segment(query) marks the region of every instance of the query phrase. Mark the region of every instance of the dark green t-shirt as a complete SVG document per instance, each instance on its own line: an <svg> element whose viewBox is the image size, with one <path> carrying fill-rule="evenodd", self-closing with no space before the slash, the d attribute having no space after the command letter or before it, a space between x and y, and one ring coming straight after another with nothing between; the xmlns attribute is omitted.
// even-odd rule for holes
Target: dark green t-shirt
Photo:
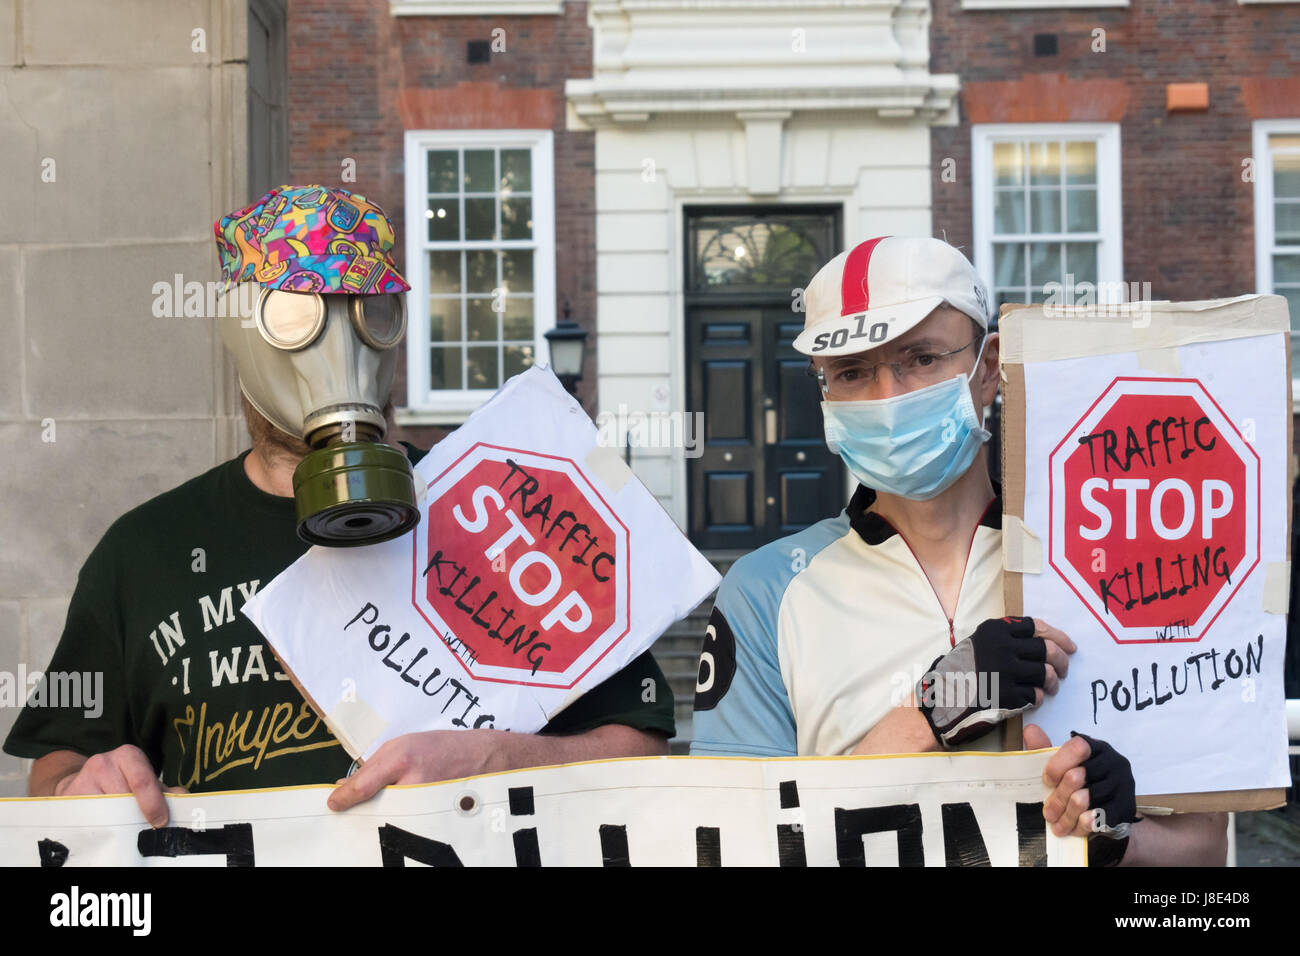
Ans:
<svg viewBox="0 0 1300 956"><path fill-rule="evenodd" d="M109 528L80 571L63 634L46 673L103 672L102 714L87 717L86 707L36 706L30 697L4 744L5 752L32 759L60 749L93 755L130 742L145 751L167 785L181 785L194 792L329 783L346 774L352 760L280 668L261 634L239 610L244 601L304 553L308 546L297 538L294 499L270 495L254 486L243 469L246 453L126 513ZM669 684L648 651L558 715L541 733L577 733L612 722L673 735L673 699ZM407 445L408 455L416 462L425 454Z"/></svg>

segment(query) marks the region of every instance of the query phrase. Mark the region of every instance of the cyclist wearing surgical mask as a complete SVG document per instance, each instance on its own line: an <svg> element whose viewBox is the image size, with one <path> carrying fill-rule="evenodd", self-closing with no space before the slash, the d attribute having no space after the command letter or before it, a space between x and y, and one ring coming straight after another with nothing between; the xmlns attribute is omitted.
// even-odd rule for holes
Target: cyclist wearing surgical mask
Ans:
<svg viewBox="0 0 1300 956"><path fill-rule="evenodd" d="M1073 640L1041 619L1004 616L1000 491L989 479L984 408L993 404L999 383L998 335L989 332L989 299L982 281L961 252L933 238L881 237L863 242L824 265L805 290L805 329L793 345L808 357L821 394L826 440L859 484L844 512L737 560L719 588L701 655L691 754L769 756L905 753L952 749L1000 750L1001 722L1036 706L1066 678ZM1082 736L1054 743L1031 724L1023 732L1027 749L1064 744L1048 766L1044 817L1057 834L1090 836L1090 862L1096 865L1151 862L1223 863L1225 818L1199 814L1179 820L1137 820L1133 777L1127 761L1106 743ZM953 688L973 688L967 699L949 699Z"/></svg>

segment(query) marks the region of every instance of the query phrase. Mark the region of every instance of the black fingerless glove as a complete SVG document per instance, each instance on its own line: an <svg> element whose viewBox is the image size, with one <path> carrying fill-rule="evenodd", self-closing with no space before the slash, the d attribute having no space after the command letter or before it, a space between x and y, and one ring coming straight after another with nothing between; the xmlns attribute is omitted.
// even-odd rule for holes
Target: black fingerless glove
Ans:
<svg viewBox="0 0 1300 956"><path fill-rule="evenodd" d="M950 652L935 660L915 689L918 705L940 744L949 747L980 735L1001 721L1034 705L1036 689L1044 687L1046 680L1046 647L1044 641L1034 637L1034 620L1025 617L984 620L971 636L956 644Z"/></svg>
<svg viewBox="0 0 1300 956"><path fill-rule="evenodd" d="M1078 736L1088 742L1092 754L1082 765L1086 774L1085 785L1089 793L1089 809L1095 811L1093 834L1089 839L1088 866L1117 866L1126 851L1131 824L1137 821L1135 782L1129 761L1108 743L1071 731L1071 737Z"/></svg>

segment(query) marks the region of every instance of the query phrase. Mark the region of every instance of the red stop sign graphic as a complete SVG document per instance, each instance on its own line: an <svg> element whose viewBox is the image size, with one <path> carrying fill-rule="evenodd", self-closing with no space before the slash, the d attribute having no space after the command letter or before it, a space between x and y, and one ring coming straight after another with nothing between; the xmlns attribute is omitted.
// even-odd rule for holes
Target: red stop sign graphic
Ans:
<svg viewBox="0 0 1300 956"><path fill-rule="evenodd" d="M1259 458L1198 380L1184 379L1116 378L1051 453L1049 491L1051 520L1049 550L1051 564L1116 642L1199 641L1257 563L1259 550Z"/></svg>
<svg viewBox="0 0 1300 956"><path fill-rule="evenodd" d="M571 687L628 632L628 531L575 463L568 459L478 443L429 483L424 502L424 519L415 533L412 592L413 605L455 655L458 662L477 679L563 688Z"/></svg>

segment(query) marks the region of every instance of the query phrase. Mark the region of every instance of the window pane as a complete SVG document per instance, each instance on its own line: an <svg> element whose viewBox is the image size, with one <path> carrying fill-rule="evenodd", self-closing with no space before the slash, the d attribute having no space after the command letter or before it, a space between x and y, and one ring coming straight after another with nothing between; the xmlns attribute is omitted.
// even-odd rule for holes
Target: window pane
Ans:
<svg viewBox="0 0 1300 956"><path fill-rule="evenodd" d="M497 252L492 250L474 250L466 252L468 293L491 294L497 287Z"/></svg>
<svg viewBox="0 0 1300 956"><path fill-rule="evenodd" d="M1031 142L1026 144L1029 156L1030 185L1059 185L1061 173L1061 155L1060 144L1056 142Z"/></svg>
<svg viewBox="0 0 1300 956"><path fill-rule="evenodd" d="M1097 245L1093 243L1066 243L1065 248L1065 270L1067 274L1072 276L1075 284L1086 282L1092 283L1095 287L1098 280L1097 275Z"/></svg>
<svg viewBox="0 0 1300 956"><path fill-rule="evenodd" d="M462 340L461 321L461 299L430 299L430 339L432 343L449 342L458 342Z"/></svg>
<svg viewBox="0 0 1300 956"><path fill-rule="evenodd" d="M791 289L804 287L822 264L835 255L831 216L824 215L742 215L690 215L688 222L688 243L692 251L687 264L687 281L689 289L770 290L788 297Z"/></svg>
<svg viewBox="0 0 1300 956"><path fill-rule="evenodd" d="M1047 282L1061 282L1063 278L1061 267L1061 243L1031 243L1030 248L1030 287L1033 292L1038 293ZM1033 301L1041 301L1040 298Z"/></svg>
<svg viewBox="0 0 1300 956"><path fill-rule="evenodd" d="M466 198L465 203L465 240L491 240L496 238L495 219L495 199L491 198L474 199Z"/></svg>
<svg viewBox="0 0 1300 956"><path fill-rule="evenodd" d="M1024 146L1020 143L995 143L993 149L994 183L999 186L1012 185L1023 185L1025 173L1024 164Z"/></svg>
<svg viewBox="0 0 1300 956"><path fill-rule="evenodd" d="M1066 192L1066 232L1096 232L1098 227L1097 202L1097 191L1093 189L1071 189Z"/></svg>
<svg viewBox="0 0 1300 956"><path fill-rule="evenodd" d="M531 296L519 296L511 295L506 298L503 316L503 340L526 340L530 341L534 339L534 324L533 320L534 300Z"/></svg>
<svg viewBox="0 0 1300 956"><path fill-rule="evenodd" d="M1024 193L1019 190L996 190L994 195L995 199L994 218L994 233L999 235L1006 234L1021 234L1026 233Z"/></svg>
<svg viewBox="0 0 1300 956"><path fill-rule="evenodd" d="M1061 231L1061 191L1057 189L1046 189L1044 190L1032 190L1030 194L1031 213L1030 218L1030 232L1045 233L1053 233Z"/></svg>
<svg viewBox="0 0 1300 956"><path fill-rule="evenodd" d="M1070 142L1065 145L1065 180L1067 184L1095 184L1097 179L1096 142Z"/></svg>
<svg viewBox="0 0 1300 956"><path fill-rule="evenodd" d="M1273 274L1274 284L1300 284L1300 255L1274 255L1273 260ZM1300 318L1292 311L1293 318Z"/></svg>
<svg viewBox="0 0 1300 956"><path fill-rule="evenodd" d="M431 199L426 215L428 217L430 241L456 241L461 238L458 200L454 198Z"/></svg>
<svg viewBox="0 0 1300 956"><path fill-rule="evenodd" d="M1274 221L1275 243L1279 245L1291 245L1300 244L1300 202L1275 202L1274 207Z"/></svg>
<svg viewBox="0 0 1300 956"><path fill-rule="evenodd" d="M436 347L431 348L430 383L431 389L463 389L461 346L444 347Z"/></svg>
<svg viewBox="0 0 1300 956"><path fill-rule="evenodd" d="M520 373L533 364L533 346L507 346L504 351L504 373L507 378Z"/></svg>
<svg viewBox="0 0 1300 956"><path fill-rule="evenodd" d="M486 193L495 191L494 150L466 150L464 154L464 192Z"/></svg>
<svg viewBox="0 0 1300 956"><path fill-rule="evenodd" d="M429 254L430 278L429 293L434 295L447 294L458 294L461 290L461 253L457 251L433 251Z"/></svg>
<svg viewBox="0 0 1300 956"><path fill-rule="evenodd" d="M503 284L511 293L533 291L533 250L509 250L502 253Z"/></svg>
<svg viewBox="0 0 1300 956"><path fill-rule="evenodd" d="M1026 298L1023 289L1018 290L1000 290L994 295L995 305L995 311L999 311L1003 303L1011 303L1018 304L1026 302Z"/></svg>
<svg viewBox="0 0 1300 956"><path fill-rule="evenodd" d="M501 204L501 238L506 239L532 239L533 230L531 198L523 197L503 198Z"/></svg>
<svg viewBox="0 0 1300 956"><path fill-rule="evenodd" d="M458 191L457 150L430 150L428 154L428 193L454 193Z"/></svg>
<svg viewBox="0 0 1300 956"><path fill-rule="evenodd" d="M1300 198L1300 152L1273 154L1274 182L1274 192L1275 198ZM1295 138L1300 141L1300 136ZM1276 144L1276 138L1272 141Z"/></svg>
<svg viewBox="0 0 1300 956"><path fill-rule="evenodd" d="M516 192L526 192L531 190L531 155L528 149L507 149L501 151L501 171L500 188L503 193Z"/></svg>
<svg viewBox="0 0 1300 956"><path fill-rule="evenodd" d="M498 341L498 314L492 309L494 298L469 298L467 302L467 328L469 341Z"/></svg>
<svg viewBox="0 0 1300 956"><path fill-rule="evenodd" d="M1024 245L1020 243L1003 243L994 245L994 287L1015 287L1022 286L1025 280L1024 263Z"/></svg>
<svg viewBox="0 0 1300 956"><path fill-rule="evenodd" d="M498 375L498 360L499 346L469 347L467 351L467 387L472 389L487 388L497 388L500 383Z"/></svg>

